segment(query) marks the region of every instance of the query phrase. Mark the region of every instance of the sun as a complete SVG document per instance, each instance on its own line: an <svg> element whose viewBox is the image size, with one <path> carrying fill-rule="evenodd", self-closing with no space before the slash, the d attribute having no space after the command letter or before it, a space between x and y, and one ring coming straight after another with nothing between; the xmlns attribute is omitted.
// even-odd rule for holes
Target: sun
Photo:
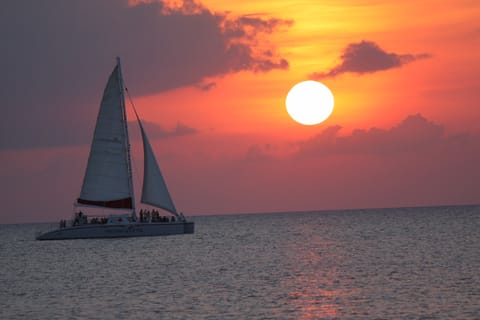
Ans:
<svg viewBox="0 0 480 320"><path fill-rule="evenodd" d="M328 87L321 83L313 80L308 80L296 84L291 88L286 97L286 109L292 119L303 125L313 125L318 124L326 120L332 113L334 105L334 98L332 93Z"/></svg>

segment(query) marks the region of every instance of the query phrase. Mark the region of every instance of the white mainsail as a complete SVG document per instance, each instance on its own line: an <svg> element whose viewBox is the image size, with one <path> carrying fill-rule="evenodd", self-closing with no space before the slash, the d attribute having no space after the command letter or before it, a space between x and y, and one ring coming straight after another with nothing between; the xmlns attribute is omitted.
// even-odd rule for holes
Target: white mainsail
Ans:
<svg viewBox="0 0 480 320"><path fill-rule="evenodd" d="M149 204L158 207L167 211L178 217L180 216L177 212L172 199L168 190L164 179L159 167L155 156L139 117L135 110L138 121L141 131L143 141L144 157L144 173L142 193L142 197L141 199L142 203Z"/></svg>
<svg viewBox="0 0 480 320"><path fill-rule="evenodd" d="M128 145L128 134L126 126L126 121L122 80L119 59L117 64L109 78L104 92L98 116L85 175L80 195L77 201L80 204L114 208L133 208L133 190L131 179L130 163Z"/></svg>

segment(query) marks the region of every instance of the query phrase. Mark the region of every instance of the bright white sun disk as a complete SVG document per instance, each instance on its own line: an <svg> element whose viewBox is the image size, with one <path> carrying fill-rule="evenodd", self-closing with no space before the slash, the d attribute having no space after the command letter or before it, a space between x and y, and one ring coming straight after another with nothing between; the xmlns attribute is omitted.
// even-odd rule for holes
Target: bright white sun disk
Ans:
<svg viewBox="0 0 480 320"><path fill-rule="evenodd" d="M286 97L286 106L288 114L296 121L305 125L313 125L318 124L326 120L332 113L334 105L334 98L332 93L328 87L321 83L316 81L309 80L307 81L299 82L291 88Z"/></svg>

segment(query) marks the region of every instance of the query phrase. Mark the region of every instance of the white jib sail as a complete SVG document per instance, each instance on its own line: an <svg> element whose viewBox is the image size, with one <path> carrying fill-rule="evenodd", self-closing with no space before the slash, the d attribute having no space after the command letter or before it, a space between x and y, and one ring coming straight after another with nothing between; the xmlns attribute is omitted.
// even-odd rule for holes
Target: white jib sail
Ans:
<svg viewBox="0 0 480 320"><path fill-rule="evenodd" d="M123 92L123 84L121 84L119 65L117 65L110 76L104 92L97 121L85 175L78 203L97 206L117 208L132 208L132 194L127 159L127 143L125 127Z"/></svg>
<svg viewBox="0 0 480 320"><path fill-rule="evenodd" d="M141 201L146 204L149 204L158 207L167 211L178 217L179 217L172 199L170 195L154 154L141 122L137 114L137 117L141 131L143 141L144 153L144 175Z"/></svg>

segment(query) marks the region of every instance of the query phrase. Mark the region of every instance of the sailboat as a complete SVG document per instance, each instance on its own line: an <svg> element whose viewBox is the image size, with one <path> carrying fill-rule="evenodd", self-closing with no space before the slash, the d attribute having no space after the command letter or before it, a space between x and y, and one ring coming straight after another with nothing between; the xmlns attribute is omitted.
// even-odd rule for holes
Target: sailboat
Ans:
<svg viewBox="0 0 480 320"><path fill-rule="evenodd" d="M75 214L71 221L62 220L58 229L37 235L36 240L52 240L154 236L181 234L192 234L194 230L194 223L186 220L185 216L177 210L171 197L143 125L134 105L132 104L140 129L143 142L144 160L144 172L141 202L169 213L169 216L161 216L158 210L140 210L138 217L136 213L128 128L125 106L125 89L123 81L119 57L105 87L98 115L85 174L80 194L75 203ZM90 215L82 212L92 208L107 210L114 214Z"/></svg>

